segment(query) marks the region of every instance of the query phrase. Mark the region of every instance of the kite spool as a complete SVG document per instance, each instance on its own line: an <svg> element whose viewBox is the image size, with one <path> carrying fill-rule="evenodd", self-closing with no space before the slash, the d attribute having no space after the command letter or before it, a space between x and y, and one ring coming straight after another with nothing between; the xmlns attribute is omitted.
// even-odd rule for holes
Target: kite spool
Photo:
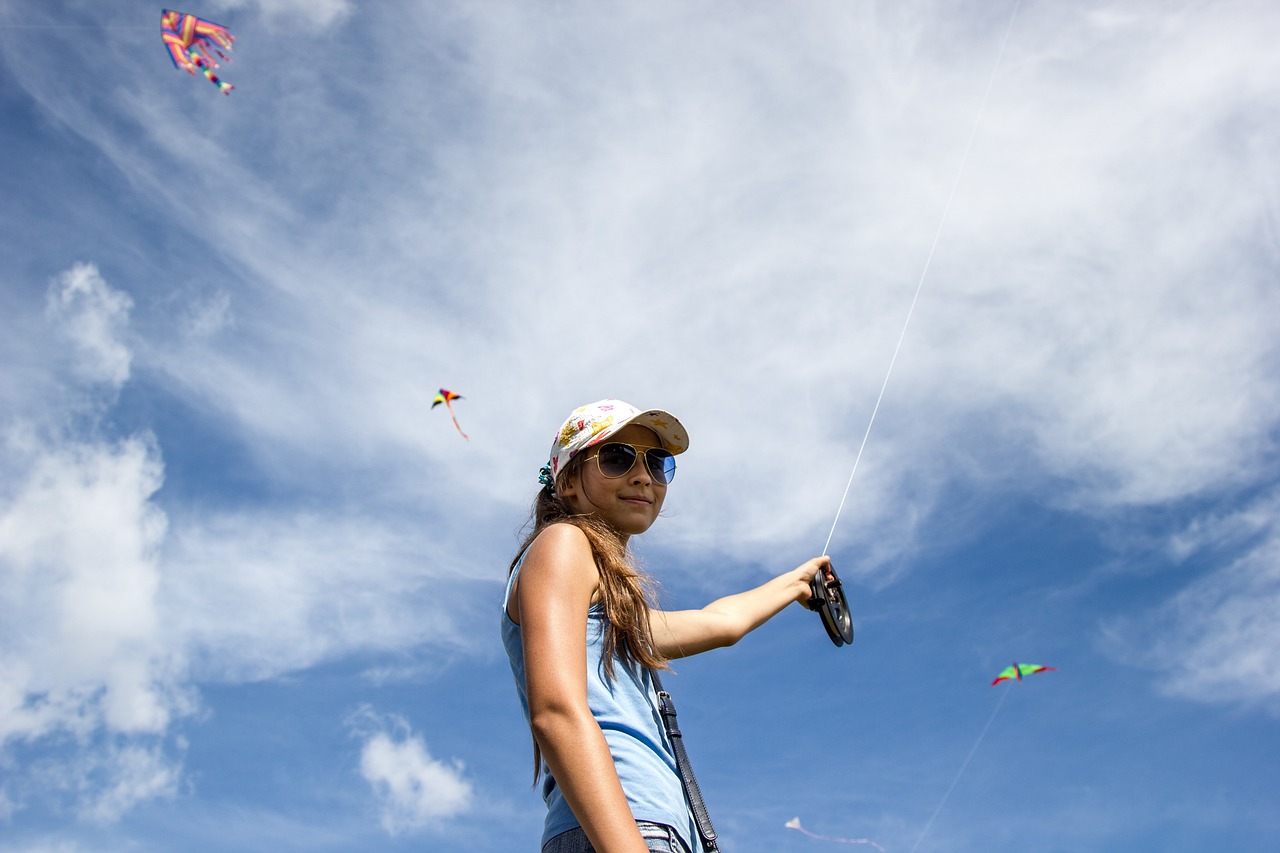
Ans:
<svg viewBox="0 0 1280 853"><path fill-rule="evenodd" d="M826 573L817 573L810 581L811 595L807 605L809 609L818 612L828 635L834 645L838 647L853 643L853 630L851 617L841 583L833 567L830 567L830 578L826 579Z"/></svg>

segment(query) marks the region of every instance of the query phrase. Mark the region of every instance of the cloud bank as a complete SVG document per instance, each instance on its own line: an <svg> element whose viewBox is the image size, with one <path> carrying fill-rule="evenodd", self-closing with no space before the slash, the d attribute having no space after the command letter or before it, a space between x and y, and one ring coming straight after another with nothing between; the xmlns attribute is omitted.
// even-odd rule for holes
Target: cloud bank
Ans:
<svg viewBox="0 0 1280 853"><path fill-rule="evenodd" d="M3 484L0 488L0 745L66 740L63 768L92 766L80 813L102 820L182 786L176 723L199 712L196 684L264 679L372 650L486 654L482 595L499 581L554 428L574 405L609 395L675 411L693 438L652 546L715 585L816 552L825 538L975 120L1006 18L988 5L811 3L791 8L635 3L600 14L573 5L433 4L391 11L379 4L223 3L241 18L233 99L162 76L125 33L103 41L106 97L92 96L43 57L76 55L74 35L53 30L39 41L4 39L6 69L43 118L84 144L145 211L132 226L120 208L76 211L78 227L39 233L45 279L9 273L5 296L7 320ZM1112 623L1118 656L1165 637L1150 664L1175 695L1275 707L1276 536L1268 515L1280 413L1276 57L1280 13L1249 4L1096 3L1022 8L832 549L848 578L888 584L925 549L942 550L984 528L986 514L1023 501L1103 523L1142 509L1180 513L1172 552L1207 560L1185 587L1131 621ZM389 723L367 737L362 765L389 832L408 832L466 808L466 781L408 729ZM429 404L440 384L462 391L469 444ZM0 815L34 793L0 790ZM1231 539L1232 551L1205 547L1200 529ZM307 38L284 37L286 19L302 16ZM315 56L327 38L360 46ZM29 228L9 211L5 230Z"/></svg>

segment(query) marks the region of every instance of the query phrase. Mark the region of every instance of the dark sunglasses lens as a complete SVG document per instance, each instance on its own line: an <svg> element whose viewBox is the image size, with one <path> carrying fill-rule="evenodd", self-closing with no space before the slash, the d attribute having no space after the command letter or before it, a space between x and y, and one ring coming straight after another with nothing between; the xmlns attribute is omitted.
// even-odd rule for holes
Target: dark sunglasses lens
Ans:
<svg viewBox="0 0 1280 853"><path fill-rule="evenodd" d="M602 446L598 454L598 461L601 473L606 477L613 478L625 475L632 467L636 458L636 452L630 445L615 443L609 443Z"/></svg>
<svg viewBox="0 0 1280 853"><path fill-rule="evenodd" d="M676 474L676 457L667 451L657 450L645 451L644 460L649 466L649 476L666 486Z"/></svg>
<svg viewBox="0 0 1280 853"><path fill-rule="evenodd" d="M668 451L657 449L651 449L646 452L646 461L650 474L654 479L663 484L669 484L674 476L676 468L674 456Z"/></svg>
<svg viewBox="0 0 1280 853"><path fill-rule="evenodd" d="M622 477L631 471L636 459L637 451L631 445L620 443L608 443L601 446L597 456L601 474L610 478ZM676 466L674 456L666 450L653 448L645 451L645 463L651 477L658 482L664 484L670 483L674 475Z"/></svg>

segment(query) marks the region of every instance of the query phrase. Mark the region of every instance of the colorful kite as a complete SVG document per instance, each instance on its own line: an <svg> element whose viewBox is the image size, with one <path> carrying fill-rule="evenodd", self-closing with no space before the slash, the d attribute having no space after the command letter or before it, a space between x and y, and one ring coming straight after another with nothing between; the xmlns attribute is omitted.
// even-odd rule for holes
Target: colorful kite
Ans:
<svg viewBox="0 0 1280 853"><path fill-rule="evenodd" d="M871 846L884 853L884 848L875 842L869 839L854 839L824 836L813 833L801 826L799 817L795 817L785 823L785 827L797 830L806 835L817 840L847 844L863 844Z"/></svg>
<svg viewBox="0 0 1280 853"><path fill-rule="evenodd" d="M220 80L211 70L220 66L211 55L210 51L225 61L230 61L225 51L230 51L234 37L223 27L195 16L166 9L162 13L162 36L174 65L194 75L198 69L227 96L234 86Z"/></svg>
<svg viewBox="0 0 1280 853"><path fill-rule="evenodd" d="M994 686L1004 681L1014 680L1021 681L1023 676L1046 671L1056 671L1055 667L1044 666L1033 664L1019 664L1015 662L1012 666L1008 667L999 674L992 684Z"/></svg>
<svg viewBox="0 0 1280 853"><path fill-rule="evenodd" d="M454 425L458 432L464 439L469 440L469 438L461 428L452 407L452 401L460 399L464 399L459 395L442 387L435 397L432 404L432 409L443 403L449 411L451 417Z"/></svg>
<svg viewBox="0 0 1280 853"><path fill-rule="evenodd" d="M1014 691L1001 691L1000 698L987 721L933 813L924 827L915 844L910 849L909 853L914 853L929 831L965 770L977 752L991 726L1007 698ZM1022 680L1023 676L1046 671L1056 671L1055 667L1032 664L1020 664L1015 662L1000 673L992 682L991 687L1006 681Z"/></svg>

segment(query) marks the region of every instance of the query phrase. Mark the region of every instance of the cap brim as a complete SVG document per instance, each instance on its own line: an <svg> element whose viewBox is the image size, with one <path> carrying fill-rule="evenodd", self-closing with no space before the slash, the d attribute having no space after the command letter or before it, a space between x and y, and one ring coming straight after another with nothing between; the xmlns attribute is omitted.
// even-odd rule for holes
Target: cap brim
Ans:
<svg viewBox="0 0 1280 853"><path fill-rule="evenodd" d="M636 425L648 428L657 434L664 448L676 456L688 449L689 441L687 431L676 417L663 410L650 409L639 413L633 417L618 423L603 431L586 444L583 449L602 443L629 425Z"/></svg>

